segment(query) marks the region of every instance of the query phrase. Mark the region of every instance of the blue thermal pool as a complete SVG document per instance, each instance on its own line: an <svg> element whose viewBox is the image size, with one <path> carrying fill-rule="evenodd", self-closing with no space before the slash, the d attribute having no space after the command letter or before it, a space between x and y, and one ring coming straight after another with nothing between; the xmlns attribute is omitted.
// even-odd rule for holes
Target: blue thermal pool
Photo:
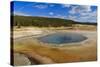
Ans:
<svg viewBox="0 0 100 67"><path fill-rule="evenodd" d="M83 41L87 39L88 38L80 34L76 33L54 33L52 34L51 34L41 37L38 38L38 40L44 43L57 44L71 43L79 42Z"/></svg>

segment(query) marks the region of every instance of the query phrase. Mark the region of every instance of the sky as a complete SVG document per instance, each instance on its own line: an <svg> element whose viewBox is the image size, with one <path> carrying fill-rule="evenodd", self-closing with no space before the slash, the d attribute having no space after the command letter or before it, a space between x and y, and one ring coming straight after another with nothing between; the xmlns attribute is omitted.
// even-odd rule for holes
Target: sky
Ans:
<svg viewBox="0 0 100 67"><path fill-rule="evenodd" d="M17 1L13 1L11 4L11 13L15 14L13 15L29 16L35 16L44 17L57 18L66 19L75 21L80 22L89 22L96 23L97 21L97 6L85 5L81 5L67 4L62 4L48 3L35 2L31 2Z"/></svg>

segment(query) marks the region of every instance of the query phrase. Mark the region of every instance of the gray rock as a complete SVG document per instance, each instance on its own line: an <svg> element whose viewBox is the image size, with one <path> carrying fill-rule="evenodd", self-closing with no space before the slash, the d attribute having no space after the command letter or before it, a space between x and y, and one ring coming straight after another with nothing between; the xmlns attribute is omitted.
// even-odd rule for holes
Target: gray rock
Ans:
<svg viewBox="0 0 100 67"><path fill-rule="evenodd" d="M27 58L28 57L23 54L18 53L14 53L14 66L19 66L26 65L30 65L31 63L31 61Z"/></svg>

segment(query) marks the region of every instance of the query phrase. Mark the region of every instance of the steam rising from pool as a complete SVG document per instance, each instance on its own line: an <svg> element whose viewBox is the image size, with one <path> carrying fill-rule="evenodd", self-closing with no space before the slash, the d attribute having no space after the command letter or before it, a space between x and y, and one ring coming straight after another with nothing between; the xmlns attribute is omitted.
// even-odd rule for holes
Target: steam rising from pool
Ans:
<svg viewBox="0 0 100 67"><path fill-rule="evenodd" d="M83 41L87 39L88 38L80 34L74 33L53 33L55 34L51 34L38 38L39 40L40 41L44 43L57 44L71 43L74 43Z"/></svg>

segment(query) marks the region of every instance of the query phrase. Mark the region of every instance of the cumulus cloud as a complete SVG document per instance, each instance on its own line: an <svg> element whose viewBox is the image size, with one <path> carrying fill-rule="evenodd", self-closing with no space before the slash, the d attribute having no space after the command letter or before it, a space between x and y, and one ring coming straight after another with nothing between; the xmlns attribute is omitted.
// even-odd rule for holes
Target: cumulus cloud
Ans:
<svg viewBox="0 0 100 67"><path fill-rule="evenodd" d="M63 9L64 8L68 7L68 8L72 5L66 4L62 4Z"/></svg>
<svg viewBox="0 0 100 67"><path fill-rule="evenodd" d="M71 11L70 9L69 13L72 14L78 13L78 6L71 6Z"/></svg>
<svg viewBox="0 0 100 67"><path fill-rule="evenodd" d="M92 22L96 22L97 20L97 11L93 11L93 12L86 13L85 15L85 12L83 16L81 13L80 18L81 19L85 20L83 21Z"/></svg>
<svg viewBox="0 0 100 67"><path fill-rule="evenodd" d="M52 7L56 6L53 4L48 5L51 7Z"/></svg>
<svg viewBox="0 0 100 67"><path fill-rule="evenodd" d="M32 6L36 8L43 9L48 8L48 5L39 4L41 5L38 5Z"/></svg>
<svg viewBox="0 0 100 67"><path fill-rule="evenodd" d="M97 20L97 11L95 10L96 11L92 11L91 6L83 5L81 6L71 6L71 10L69 11L70 15L69 18L75 21L84 22L96 22ZM80 15L78 16L74 14L76 14Z"/></svg>
<svg viewBox="0 0 100 67"><path fill-rule="evenodd" d="M87 11L91 11L91 6L83 5L84 6L80 6L83 10Z"/></svg>
<svg viewBox="0 0 100 67"><path fill-rule="evenodd" d="M54 13L53 12L49 12L49 15L54 15Z"/></svg>
<svg viewBox="0 0 100 67"><path fill-rule="evenodd" d="M68 17L63 15L58 14L53 17L58 18L66 19Z"/></svg>
<svg viewBox="0 0 100 67"><path fill-rule="evenodd" d="M91 10L91 6L84 5L78 6L80 5L76 6L71 6L71 10L68 12L71 14L73 14L85 12L90 12Z"/></svg>
<svg viewBox="0 0 100 67"><path fill-rule="evenodd" d="M12 14L16 15L25 16L32 16L30 15L25 13L19 12L15 12Z"/></svg>
<svg viewBox="0 0 100 67"><path fill-rule="evenodd" d="M78 21L81 22L79 21L84 22L96 22L97 20L97 19L93 17L83 16L81 17L80 17L76 19L74 20L76 21Z"/></svg>

